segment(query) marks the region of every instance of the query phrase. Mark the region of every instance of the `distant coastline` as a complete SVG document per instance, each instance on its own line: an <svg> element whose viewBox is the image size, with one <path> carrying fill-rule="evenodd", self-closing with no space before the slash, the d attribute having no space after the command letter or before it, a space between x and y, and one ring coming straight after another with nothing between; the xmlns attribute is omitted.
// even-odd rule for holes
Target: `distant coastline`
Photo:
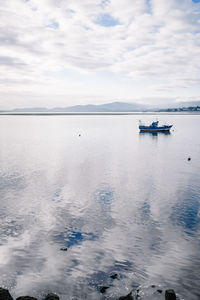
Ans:
<svg viewBox="0 0 200 300"><path fill-rule="evenodd" d="M200 111L156 111L154 112L0 112L0 116L48 116L74 116L78 115L89 116L95 115L96 116L104 116L109 115L107 116L114 115L200 115Z"/></svg>
<svg viewBox="0 0 200 300"><path fill-rule="evenodd" d="M130 103L120 102L115 102L98 105L91 105L93 104L85 105L78 105L67 107L58 107L50 108L42 107L22 108L18 108L10 110L0 110L0 115L112 115L143 114L155 114L162 113L166 114L173 113L183 114L200 113L200 100L195 102L182 102L174 104L166 104L165 106L159 105L161 106L155 106L147 104Z"/></svg>

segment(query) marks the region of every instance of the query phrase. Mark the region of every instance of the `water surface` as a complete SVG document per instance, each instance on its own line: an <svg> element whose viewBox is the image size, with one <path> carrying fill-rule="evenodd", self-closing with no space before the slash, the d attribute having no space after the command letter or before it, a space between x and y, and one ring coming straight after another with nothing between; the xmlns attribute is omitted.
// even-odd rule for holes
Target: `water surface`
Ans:
<svg viewBox="0 0 200 300"><path fill-rule="evenodd" d="M139 286L141 299L164 299L164 295L157 292L157 288L173 288L181 299L196 300L200 298L199 276L200 264L200 157L200 138L199 134L200 115L165 115L157 116L161 122L166 121L174 125L172 134L160 134L138 133L138 119L148 122L155 120L156 116L119 115L84 116L0 116L0 267L1 271L0 286L9 288L13 297L28 294L41 299L49 292L56 292L62 299L114 299L129 292ZM102 284L110 287L103 296L99 292L99 288ZM118 278L114 280L109 277L114 273L118 273ZM61 251L66 246L69 251Z"/></svg>

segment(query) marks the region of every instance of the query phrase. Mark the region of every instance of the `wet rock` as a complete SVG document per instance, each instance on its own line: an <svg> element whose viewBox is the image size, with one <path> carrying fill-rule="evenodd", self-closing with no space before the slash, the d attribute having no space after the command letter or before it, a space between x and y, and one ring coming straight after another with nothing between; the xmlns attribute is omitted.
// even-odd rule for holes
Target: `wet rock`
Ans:
<svg viewBox="0 0 200 300"><path fill-rule="evenodd" d="M153 288L157 287L155 285L151 285L152 289Z"/></svg>
<svg viewBox="0 0 200 300"><path fill-rule="evenodd" d="M0 288L0 300L13 300L13 299L8 290L3 288Z"/></svg>
<svg viewBox="0 0 200 300"><path fill-rule="evenodd" d="M45 298L45 300L59 300L59 296L53 293L49 293Z"/></svg>
<svg viewBox="0 0 200 300"><path fill-rule="evenodd" d="M161 294L162 293L162 289L157 289L157 292Z"/></svg>
<svg viewBox="0 0 200 300"><path fill-rule="evenodd" d="M121 296L118 300L133 300L134 299L132 295L132 292L129 293L129 294L125 296Z"/></svg>
<svg viewBox="0 0 200 300"><path fill-rule="evenodd" d="M136 299L140 299L140 294L139 296L140 289L137 289L136 292L136 296L135 294Z"/></svg>
<svg viewBox="0 0 200 300"><path fill-rule="evenodd" d="M66 247L64 247L59 249L62 251L67 251L69 249Z"/></svg>
<svg viewBox="0 0 200 300"><path fill-rule="evenodd" d="M176 295L173 289L169 289L165 291L165 300L176 300Z"/></svg>
<svg viewBox="0 0 200 300"><path fill-rule="evenodd" d="M101 286L100 289L100 293L105 293L105 291L110 287L106 286Z"/></svg>
<svg viewBox="0 0 200 300"><path fill-rule="evenodd" d="M118 278L118 274L114 273L116 274L112 274L110 277L110 278L114 279Z"/></svg>
<svg viewBox="0 0 200 300"><path fill-rule="evenodd" d="M38 300L36 298L28 296L21 296L16 299L17 300Z"/></svg>

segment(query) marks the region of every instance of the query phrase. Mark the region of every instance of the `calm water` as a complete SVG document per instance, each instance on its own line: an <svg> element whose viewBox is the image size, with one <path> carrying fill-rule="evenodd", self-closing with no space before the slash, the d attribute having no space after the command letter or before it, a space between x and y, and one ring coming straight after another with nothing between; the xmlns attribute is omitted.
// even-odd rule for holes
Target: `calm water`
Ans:
<svg viewBox="0 0 200 300"><path fill-rule="evenodd" d="M162 289L173 288L178 294L180 299L196 300L200 298L200 175L200 115L172 115L158 116L159 120L174 124L174 130L169 134L138 134L138 120L149 121L155 120L155 116L146 116L128 115L126 116L0 116L0 271L0 287L8 287L14 297L27 294L41 299L49 292L58 293L61 299L113 299L126 294L134 288L140 286L141 299L164 299L164 295L156 291L158 287ZM101 295L98 290L101 285L109 286L105 294ZM113 280L109 277L113 273L118 273L118 278ZM60 251L61 247L67 247L69 251ZM186 160L190 155L191 161Z"/></svg>

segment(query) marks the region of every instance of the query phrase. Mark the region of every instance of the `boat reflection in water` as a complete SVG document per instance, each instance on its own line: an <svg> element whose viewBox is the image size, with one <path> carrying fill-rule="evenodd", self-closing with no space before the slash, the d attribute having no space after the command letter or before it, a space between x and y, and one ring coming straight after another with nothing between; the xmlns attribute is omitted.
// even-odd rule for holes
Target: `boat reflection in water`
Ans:
<svg viewBox="0 0 200 300"><path fill-rule="evenodd" d="M141 131L139 132L140 136L152 136L156 137L155 136L157 137L159 135L164 135L168 136L172 134L171 133L170 131L157 131L159 132L153 131Z"/></svg>

